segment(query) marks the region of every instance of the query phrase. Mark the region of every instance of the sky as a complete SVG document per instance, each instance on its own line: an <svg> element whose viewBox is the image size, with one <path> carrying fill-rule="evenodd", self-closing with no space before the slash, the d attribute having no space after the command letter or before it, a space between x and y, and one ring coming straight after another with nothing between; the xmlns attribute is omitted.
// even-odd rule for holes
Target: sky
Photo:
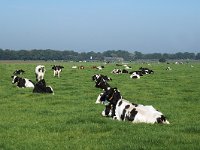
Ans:
<svg viewBox="0 0 200 150"><path fill-rule="evenodd" d="M26 50L37 49L70 50L81 52L88 52L92 51L97 52L102 52L108 50L124 50L132 52L137 51L144 53L157 53L195 52L194 53L200 52L200 0L0 0L0 49Z"/></svg>

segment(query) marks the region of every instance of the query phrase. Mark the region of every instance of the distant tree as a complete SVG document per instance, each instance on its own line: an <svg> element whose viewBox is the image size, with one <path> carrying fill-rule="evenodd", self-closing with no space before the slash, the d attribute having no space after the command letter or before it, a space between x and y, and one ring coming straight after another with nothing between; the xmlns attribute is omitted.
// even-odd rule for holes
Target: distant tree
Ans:
<svg viewBox="0 0 200 150"><path fill-rule="evenodd" d="M165 61L166 63L166 59L164 58L160 58L159 61L160 62L164 63Z"/></svg>

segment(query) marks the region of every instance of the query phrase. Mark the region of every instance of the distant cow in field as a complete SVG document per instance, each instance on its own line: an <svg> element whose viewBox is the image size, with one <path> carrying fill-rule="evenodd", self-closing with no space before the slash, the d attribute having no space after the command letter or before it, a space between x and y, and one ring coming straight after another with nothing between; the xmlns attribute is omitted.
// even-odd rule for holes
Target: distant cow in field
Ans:
<svg viewBox="0 0 200 150"><path fill-rule="evenodd" d="M54 78L55 76L60 77L60 74L62 70L64 67L59 65L54 65L52 68L54 72Z"/></svg>
<svg viewBox="0 0 200 150"><path fill-rule="evenodd" d="M154 73L154 71L150 69L141 67L138 69L141 70L143 74L150 74Z"/></svg>
<svg viewBox="0 0 200 150"><path fill-rule="evenodd" d="M123 99L118 89L116 88L108 88L101 96L101 101L105 101L107 100L109 102L106 106L105 110L102 113L103 116L107 116L121 121L130 121L134 123L152 123L152 124L156 123L165 124L169 124L169 123L164 115L153 107L154 106L147 106L139 104L135 104Z"/></svg>
<svg viewBox="0 0 200 150"><path fill-rule="evenodd" d="M33 88L34 87L34 83L30 80L26 78L22 78L17 76L11 76L12 80L12 84L13 84L17 83L17 87L22 88Z"/></svg>
<svg viewBox="0 0 200 150"><path fill-rule="evenodd" d="M140 79L140 75L135 72L133 72L130 76L130 78L135 79Z"/></svg>
<svg viewBox="0 0 200 150"><path fill-rule="evenodd" d="M45 71L45 66L43 65L38 65L35 69L36 81L40 81L40 80L44 79L44 75L46 70Z"/></svg>
<svg viewBox="0 0 200 150"><path fill-rule="evenodd" d="M122 70L120 69L115 69L110 73L117 74L122 74Z"/></svg>
<svg viewBox="0 0 200 150"><path fill-rule="evenodd" d="M54 92L51 86L46 86L46 83L44 79L42 79L36 83L34 89L33 88L33 93L50 93L54 94Z"/></svg>
<svg viewBox="0 0 200 150"><path fill-rule="evenodd" d="M166 70L172 70L172 68L171 67L167 67Z"/></svg>
<svg viewBox="0 0 200 150"><path fill-rule="evenodd" d="M96 67L96 69L101 70L105 67L103 66L100 66Z"/></svg>
<svg viewBox="0 0 200 150"><path fill-rule="evenodd" d="M128 70L124 69L123 68L122 73L128 73Z"/></svg>
<svg viewBox="0 0 200 150"><path fill-rule="evenodd" d="M92 78L93 82L94 80L96 84L95 83L95 87L103 89L107 89L109 86L110 88L110 86L107 81L113 80L112 79L106 76L100 75L94 75Z"/></svg>
<svg viewBox="0 0 200 150"><path fill-rule="evenodd" d="M96 82L98 82L96 81L100 78L102 78L106 81L111 81L113 79L111 78L106 75L98 74L96 74L92 76L92 80Z"/></svg>
<svg viewBox="0 0 200 150"><path fill-rule="evenodd" d="M79 66L79 69L85 69L85 67L83 66Z"/></svg>
<svg viewBox="0 0 200 150"><path fill-rule="evenodd" d="M79 67L75 66L72 66L72 69L77 69Z"/></svg>
<svg viewBox="0 0 200 150"><path fill-rule="evenodd" d="M19 70L15 70L13 73L13 75L19 75L24 73L25 71L21 69Z"/></svg>

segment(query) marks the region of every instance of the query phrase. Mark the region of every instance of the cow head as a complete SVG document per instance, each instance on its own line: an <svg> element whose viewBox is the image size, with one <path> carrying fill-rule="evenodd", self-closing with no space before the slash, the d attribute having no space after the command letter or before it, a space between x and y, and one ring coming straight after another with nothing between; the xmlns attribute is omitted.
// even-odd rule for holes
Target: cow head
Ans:
<svg viewBox="0 0 200 150"><path fill-rule="evenodd" d="M107 100L108 101L113 105L116 105L118 100L122 98L120 92L117 88L107 88L107 89L101 97L101 99L99 100L103 101Z"/></svg>
<svg viewBox="0 0 200 150"><path fill-rule="evenodd" d="M111 86L107 83L106 79L105 81L102 77L97 79L95 87L100 88L105 90L109 87Z"/></svg>
<svg viewBox="0 0 200 150"><path fill-rule="evenodd" d="M19 81L19 77L17 76L11 76L12 80L12 84L14 84L18 82Z"/></svg>

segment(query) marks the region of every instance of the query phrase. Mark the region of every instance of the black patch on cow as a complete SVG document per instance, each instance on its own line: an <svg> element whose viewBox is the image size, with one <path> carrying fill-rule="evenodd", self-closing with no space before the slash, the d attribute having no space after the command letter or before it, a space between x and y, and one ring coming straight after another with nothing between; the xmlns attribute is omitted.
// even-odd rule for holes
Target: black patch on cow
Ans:
<svg viewBox="0 0 200 150"><path fill-rule="evenodd" d="M19 78L18 83L17 81L17 86L20 87L25 87L25 79Z"/></svg>
<svg viewBox="0 0 200 150"><path fill-rule="evenodd" d="M135 105L133 106L138 107L138 104L132 103L132 105Z"/></svg>
<svg viewBox="0 0 200 150"><path fill-rule="evenodd" d="M124 109L121 115L121 119L124 120L126 111L126 109Z"/></svg>
<svg viewBox="0 0 200 150"><path fill-rule="evenodd" d="M138 113L135 108L131 110L130 115L131 116L126 116L126 119L129 121L133 121L137 113Z"/></svg>
<svg viewBox="0 0 200 150"><path fill-rule="evenodd" d="M165 118L162 114L161 117L157 118L157 123L162 123L166 121L166 116Z"/></svg>
<svg viewBox="0 0 200 150"><path fill-rule="evenodd" d="M128 109L130 106L131 105L127 105L126 104L125 109Z"/></svg>
<svg viewBox="0 0 200 150"><path fill-rule="evenodd" d="M41 80L35 84L35 86L33 90L33 93L53 93L52 89L50 87L46 86L46 83L44 79Z"/></svg>
<svg viewBox="0 0 200 150"><path fill-rule="evenodd" d="M122 103L122 102L121 100L118 105L119 107Z"/></svg>

